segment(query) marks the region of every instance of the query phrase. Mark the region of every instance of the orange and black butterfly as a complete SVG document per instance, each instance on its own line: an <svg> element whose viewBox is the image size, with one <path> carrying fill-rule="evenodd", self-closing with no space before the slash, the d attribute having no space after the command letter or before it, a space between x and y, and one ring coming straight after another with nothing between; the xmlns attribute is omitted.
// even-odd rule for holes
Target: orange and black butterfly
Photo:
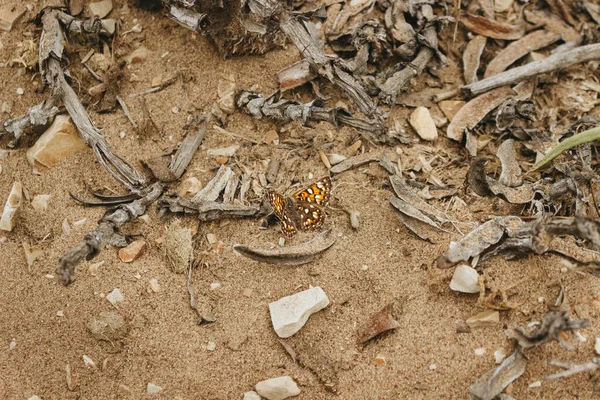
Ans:
<svg viewBox="0 0 600 400"><path fill-rule="evenodd" d="M282 233L286 236L290 237L297 233L298 230L306 230L320 228L323 224L324 220L326 216L324 208L329 203L331 188L331 181L329 177L324 177L311 185L295 193L290 197L285 197L279 193L273 192L268 193L269 200L274 210L275 215L280 219L282 226Z"/></svg>

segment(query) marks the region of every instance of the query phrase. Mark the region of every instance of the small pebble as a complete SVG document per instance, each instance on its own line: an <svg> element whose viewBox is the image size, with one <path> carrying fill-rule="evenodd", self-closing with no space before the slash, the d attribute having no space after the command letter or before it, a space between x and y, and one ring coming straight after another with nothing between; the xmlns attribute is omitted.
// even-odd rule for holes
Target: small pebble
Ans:
<svg viewBox="0 0 600 400"><path fill-rule="evenodd" d="M217 290L223 287L222 286L220 283L216 282L210 284L210 290L212 291Z"/></svg>
<svg viewBox="0 0 600 400"><path fill-rule="evenodd" d="M54 279L54 275L52 274L46 274L45 277L49 279Z"/></svg>
<svg viewBox="0 0 600 400"><path fill-rule="evenodd" d="M134 261L143 254L147 247L147 244L145 240L136 240L124 248L120 249L118 253L119 258L123 262L130 263Z"/></svg>
<svg viewBox="0 0 600 400"><path fill-rule="evenodd" d="M484 355L486 351L485 348L478 348L474 350L475 355L479 356L483 356Z"/></svg>
<svg viewBox="0 0 600 400"><path fill-rule="evenodd" d="M152 278L154 279L150 279L149 283L150 287L150 290L155 293L159 292L160 290L160 286L157 280L158 279Z"/></svg>
<svg viewBox="0 0 600 400"><path fill-rule="evenodd" d="M497 364L501 364L506 357L506 355L503 349L499 349L494 352L494 357L496 365Z"/></svg>
<svg viewBox="0 0 600 400"><path fill-rule="evenodd" d="M542 386L542 382L540 381L536 381L532 383L529 386L529 388L537 388Z"/></svg>
<svg viewBox="0 0 600 400"><path fill-rule="evenodd" d="M23 95L24 93L24 89L22 88L18 88L17 87L16 92L19 95Z"/></svg>
<svg viewBox="0 0 600 400"><path fill-rule="evenodd" d="M284 237L280 237L279 239L279 243L278 241L280 247L283 247L285 244L285 239Z"/></svg>
<svg viewBox="0 0 600 400"><path fill-rule="evenodd" d="M209 351L214 351L216 348L216 343L214 342L208 342L207 346L206 344L206 349Z"/></svg>
<svg viewBox="0 0 600 400"><path fill-rule="evenodd" d="M64 312L61 310L59 310L56 315L59 317L64 317Z"/></svg>
<svg viewBox="0 0 600 400"><path fill-rule="evenodd" d="M126 135L126 132L125 131L121 131L119 134L119 137L122 139L124 139Z"/></svg>
<svg viewBox="0 0 600 400"><path fill-rule="evenodd" d="M9 345L9 349L10 351L14 350L17 344L16 340L17 339L13 338L10 343Z"/></svg>
<svg viewBox="0 0 600 400"><path fill-rule="evenodd" d="M211 233L207 233L206 236L208 243L211 245L215 244L217 241L216 235L215 235Z"/></svg>
<svg viewBox="0 0 600 400"><path fill-rule="evenodd" d="M367 265L362 265L360 269L363 271L367 271L369 268L369 266Z"/></svg>
<svg viewBox="0 0 600 400"><path fill-rule="evenodd" d="M107 295L106 294L106 298L114 307L118 303L124 300L124 297L120 290L121 289L115 288L112 292Z"/></svg>
<svg viewBox="0 0 600 400"><path fill-rule="evenodd" d="M161 392L163 389L163 388L159 386L152 383L148 383L147 386L147 394L151 395L154 394Z"/></svg>
<svg viewBox="0 0 600 400"><path fill-rule="evenodd" d="M96 365L94 361L88 356L84 354L82 357L85 365L89 367L96 367Z"/></svg>
<svg viewBox="0 0 600 400"><path fill-rule="evenodd" d="M437 368L437 364L433 363L429 365L429 369L432 370L436 370Z"/></svg>
<svg viewBox="0 0 600 400"><path fill-rule="evenodd" d="M597 337L595 340L595 344L594 349L596 353L596 354L600 355L600 338Z"/></svg>
<svg viewBox="0 0 600 400"><path fill-rule="evenodd" d="M384 365L386 364L386 360L384 356L380 354L376 356L374 360L374 363L378 365Z"/></svg>

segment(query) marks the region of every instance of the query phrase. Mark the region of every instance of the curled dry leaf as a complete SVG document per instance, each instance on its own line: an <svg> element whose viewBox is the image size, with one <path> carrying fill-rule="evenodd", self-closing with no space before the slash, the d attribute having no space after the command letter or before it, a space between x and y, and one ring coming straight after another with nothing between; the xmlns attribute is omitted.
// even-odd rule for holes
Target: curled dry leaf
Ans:
<svg viewBox="0 0 600 400"><path fill-rule="evenodd" d="M516 40L521 38L525 33L525 25L522 19L520 18L517 24L513 25L501 22L485 17L467 13L461 17L460 21L471 31L480 35L496 39L511 40Z"/></svg>
<svg viewBox="0 0 600 400"><path fill-rule="evenodd" d="M273 249L262 249L250 248L246 246L238 244L234 245L234 249L239 253L247 257L257 261L271 264L275 264L293 266L305 264L311 262L321 253L328 249L334 244L336 240L335 236L330 235L331 229L321 233L309 241L298 245L293 246L281 247Z"/></svg>
<svg viewBox="0 0 600 400"><path fill-rule="evenodd" d="M547 30L559 34L564 42L580 42L582 38L581 35L577 30L570 26L557 16L542 10L525 10L525 17L527 21L535 25L543 26Z"/></svg>
<svg viewBox="0 0 600 400"><path fill-rule="evenodd" d="M392 313L394 304L390 303L374 314L358 328L357 335L358 343L363 344L374 338L380 334L387 331L398 328L400 325L393 317Z"/></svg>
<svg viewBox="0 0 600 400"><path fill-rule="evenodd" d="M484 36L475 36L467 45L463 54L463 60L464 78L467 85L478 80L477 74L480 64L480 59L488 39Z"/></svg>
<svg viewBox="0 0 600 400"><path fill-rule="evenodd" d="M526 349L539 346L550 341L556 340L564 349L571 350L572 346L563 338L563 332L571 332L588 327L590 323L589 319L575 320L571 320L566 312L561 312L549 311L543 318L541 326L531 333L527 333L524 327L514 326L513 330L508 331L509 338L516 339L521 348Z"/></svg>
<svg viewBox="0 0 600 400"><path fill-rule="evenodd" d="M528 203L533 199L534 193L533 185L529 183L523 183L521 180L521 186L515 187L509 187L486 175L485 168L485 164L488 158L476 158L471 164L467 176L469 187L476 193L481 196L488 197L496 196L501 198L511 204L524 204ZM510 157L510 155L502 154L507 164L506 157ZM503 149L503 153L509 150ZM510 173L515 173L515 170ZM504 164L503 165L504 172Z"/></svg>
<svg viewBox="0 0 600 400"><path fill-rule="evenodd" d="M390 200L391 205L399 211L404 217L408 217L415 220L433 227L439 230L443 230L437 223L432 220L422 212L420 210L403 200L394 196L391 197ZM400 220L412 231L412 227L406 224L404 218ZM418 229L415 233L421 238L420 232Z"/></svg>
<svg viewBox="0 0 600 400"><path fill-rule="evenodd" d="M422 199L419 195L409 188L401 177L397 175L392 175L389 179L396 196L401 200L421 212L442 223L448 222L448 219L443 217L444 213ZM422 221L428 223L427 221Z"/></svg>
<svg viewBox="0 0 600 400"><path fill-rule="evenodd" d="M537 30L510 44L498 53L494 59L489 63L484 74L484 79L502 72L508 68L512 64L519 59L531 52L545 47L559 40L560 39L560 35L554 32L543 30Z"/></svg>
<svg viewBox="0 0 600 400"><path fill-rule="evenodd" d="M456 141L461 141L463 137L465 129L472 129L491 111L498 107L509 98L513 97L515 93L510 87L501 87L481 95L467 102L456 114L447 128L447 136Z"/></svg>
<svg viewBox="0 0 600 400"><path fill-rule="evenodd" d="M502 392L507 386L518 378L524 373L526 365L526 358L518 347L514 353L503 361L501 365L486 372L469 388L469 393L473 399L480 400L492 400Z"/></svg>

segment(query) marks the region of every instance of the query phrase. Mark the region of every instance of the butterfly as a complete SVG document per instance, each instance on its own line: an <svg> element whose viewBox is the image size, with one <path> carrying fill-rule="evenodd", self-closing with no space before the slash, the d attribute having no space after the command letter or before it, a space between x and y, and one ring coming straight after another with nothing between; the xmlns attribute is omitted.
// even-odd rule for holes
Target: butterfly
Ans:
<svg viewBox="0 0 600 400"><path fill-rule="evenodd" d="M290 197L285 197L278 193L270 191L268 194L269 200L274 210L274 212L281 222L282 226L282 233L286 236L290 237L297 233L298 230L306 230L318 228L322 226L326 216L324 208L329 203L331 188L331 181L329 177L324 177L311 185L295 193Z"/></svg>

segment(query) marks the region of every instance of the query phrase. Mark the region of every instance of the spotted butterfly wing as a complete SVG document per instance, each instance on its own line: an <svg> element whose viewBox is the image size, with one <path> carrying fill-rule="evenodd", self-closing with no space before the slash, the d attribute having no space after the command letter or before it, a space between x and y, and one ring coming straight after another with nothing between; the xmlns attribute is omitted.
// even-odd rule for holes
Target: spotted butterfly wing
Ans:
<svg viewBox="0 0 600 400"><path fill-rule="evenodd" d="M305 230L314 229L318 228L322 226L326 215L323 209L318 205L311 203L307 201L297 201L295 205L299 214L299 221L301 229Z"/></svg>
<svg viewBox="0 0 600 400"><path fill-rule="evenodd" d="M331 187L331 181L330 177L324 177L308 187L301 190L297 192L293 195L293 198L299 201L311 203L316 204L323 207L327 205L330 197Z"/></svg>
<svg viewBox="0 0 600 400"><path fill-rule="evenodd" d="M269 192L269 200L274 210L275 215L278 217L281 222L282 226L282 232L286 236L293 236L297 231L295 223L287 211L285 198L281 194L273 192Z"/></svg>

